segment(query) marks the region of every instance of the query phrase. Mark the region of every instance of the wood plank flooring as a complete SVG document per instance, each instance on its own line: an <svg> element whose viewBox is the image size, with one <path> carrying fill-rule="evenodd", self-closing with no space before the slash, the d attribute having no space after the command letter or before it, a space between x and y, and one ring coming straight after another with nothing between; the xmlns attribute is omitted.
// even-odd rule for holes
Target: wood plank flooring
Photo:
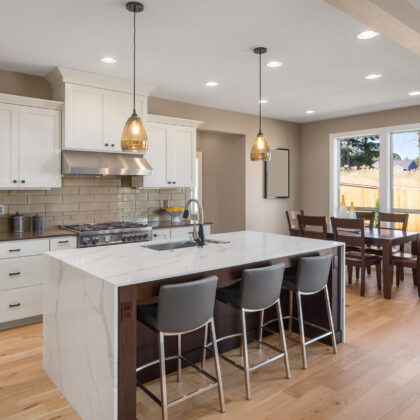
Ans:
<svg viewBox="0 0 420 420"><path fill-rule="evenodd" d="M251 374L252 401L246 401L242 372L222 360L222 367L227 413L220 414L216 389L209 391L169 409L170 419L311 419L420 419L420 319L420 302L410 276L406 274L406 278L399 288L393 287L393 300L384 300L381 293L377 292L374 276L367 279L366 297L360 298L358 282L347 288L347 343L339 345L339 355L333 355L330 347L316 343L308 347L308 371L301 370L300 348L289 340L289 354L292 371L292 379L286 379L282 359L261 368ZM41 323L0 332L0 419L17 420L71 420L79 418L42 370L42 328ZM175 375L169 375L168 382L170 399L193 390L195 386L207 383L205 378L189 368L183 370L183 383L177 384ZM160 419L160 408L142 392L138 390L137 417L143 419ZM270 350L259 350L253 345L250 351L251 362L255 362L268 355ZM159 396L159 383L155 382L149 385ZM206 362L210 372L214 372L211 358ZM239 358L239 350L232 350L232 355ZM277 342L277 337L268 337L273 343Z"/></svg>

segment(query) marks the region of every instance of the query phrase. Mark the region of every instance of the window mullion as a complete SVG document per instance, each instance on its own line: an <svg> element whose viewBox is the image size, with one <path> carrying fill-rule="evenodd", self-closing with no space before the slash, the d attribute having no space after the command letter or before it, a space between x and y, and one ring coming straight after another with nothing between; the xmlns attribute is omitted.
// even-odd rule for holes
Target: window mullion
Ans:
<svg viewBox="0 0 420 420"><path fill-rule="evenodd" d="M380 161L379 165L380 169L379 179L380 193L380 211L385 212L390 212L392 209L392 153L391 136L390 131L382 131L379 133L380 143Z"/></svg>

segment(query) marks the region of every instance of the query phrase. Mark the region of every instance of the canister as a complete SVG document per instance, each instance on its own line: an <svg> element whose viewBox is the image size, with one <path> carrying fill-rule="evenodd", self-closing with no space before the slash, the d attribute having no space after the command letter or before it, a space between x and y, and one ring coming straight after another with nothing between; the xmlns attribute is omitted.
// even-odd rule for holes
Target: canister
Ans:
<svg viewBox="0 0 420 420"><path fill-rule="evenodd" d="M37 213L32 219L32 231L37 233L42 232L42 216L41 216Z"/></svg>
<svg viewBox="0 0 420 420"><path fill-rule="evenodd" d="M18 212L12 217L13 231L15 233L20 233L24 232L24 216L18 213Z"/></svg>

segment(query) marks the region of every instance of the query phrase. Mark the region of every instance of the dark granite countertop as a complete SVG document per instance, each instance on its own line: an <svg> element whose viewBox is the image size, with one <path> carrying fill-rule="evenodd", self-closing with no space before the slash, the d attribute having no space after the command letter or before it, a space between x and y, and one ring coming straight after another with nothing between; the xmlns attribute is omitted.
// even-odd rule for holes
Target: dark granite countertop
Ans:
<svg viewBox="0 0 420 420"><path fill-rule="evenodd" d="M52 237L69 236L77 235L77 233L65 229L61 229L57 227L57 228L46 229L39 233L29 231L21 233L5 232L0 232L0 242L7 241L21 240L36 239Z"/></svg>

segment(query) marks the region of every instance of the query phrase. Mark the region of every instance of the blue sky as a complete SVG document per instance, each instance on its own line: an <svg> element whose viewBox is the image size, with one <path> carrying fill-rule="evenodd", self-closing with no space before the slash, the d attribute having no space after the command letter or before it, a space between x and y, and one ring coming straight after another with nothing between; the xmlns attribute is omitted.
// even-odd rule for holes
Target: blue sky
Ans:
<svg viewBox="0 0 420 420"><path fill-rule="evenodd" d="M394 133L392 135L393 152L398 154L403 159L408 158L413 160L419 157L419 135L417 131L410 132Z"/></svg>

